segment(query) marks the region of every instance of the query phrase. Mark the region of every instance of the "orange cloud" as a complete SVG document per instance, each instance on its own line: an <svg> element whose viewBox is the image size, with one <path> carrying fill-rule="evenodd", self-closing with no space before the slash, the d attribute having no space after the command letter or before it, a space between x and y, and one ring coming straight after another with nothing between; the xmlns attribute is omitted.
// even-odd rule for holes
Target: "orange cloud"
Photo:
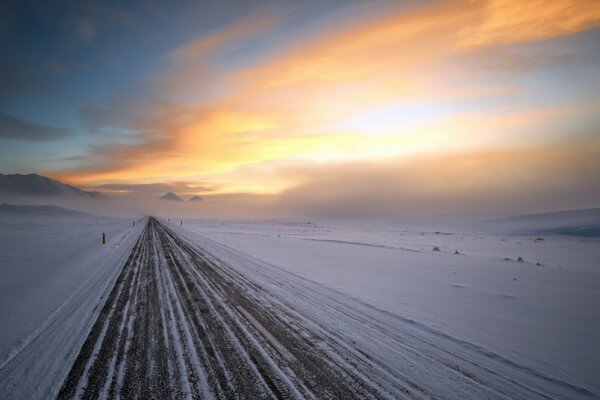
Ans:
<svg viewBox="0 0 600 400"><path fill-rule="evenodd" d="M226 45L260 34L277 22L277 18L271 14L259 14L243 19L225 28L182 46L173 52L173 57L179 61L185 62L194 61L208 56L212 53L218 50L220 46Z"/></svg>
<svg viewBox="0 0 600 400"><path fill-rule="evenodd" d="M330 163L344 161L372 159L383 161L406 154L466 150L498 143L502 137L513 136L512 145L518 145L524 127L562 118L568 115L559 110L521 110L508 114L481 115L469 111L418 123L407 128L382 129L376 132L346 123L359 114L404 102L452 99L457 102L476 95L484 99L508 92L506 87L492 88L468 80L468 72L458 73L467 83L457 89L446 82L448 62L454 62L476 47L556 37L597 26L600 22L597 8L590 2L581 2L578 9L569 1L523 3L519 1L459 1L435 3L416 10L382 16L335 28L327 34L299 45L248 69L225 74L209 60L222 47L264 32L278 20L270 16L255 16L183 46L172 53L171 60L177 65L157 84L161 96L169 98L173 93L194 96L214 89L224 91L215 99L184 106L169 103L169 112L159 118L149 116L138 124L153 134L140 134L135 145L113 145L93 150L91 163L86 167L53 175L75 182L108 183L112 180L141 182L188 181L195 178L205 181L214 180L220 191L278 192L296 184L295 180L273 173L273 180L254 179L246 175L242 179L236 172L248 165L263 165L266 170L279 167L273 160ZM410 119L411 115L396 115L391 125Z"/></svg>
<svg viewBox="0 0 600 400"><path fill-rule="evenodd" d="M532 148L489 150L478 152L455 152L417 155L385 161L338 163L332 166L304 165L287 173L296 177L298 183L282 193L273 209L284 208L291 212L316 215L413 216L422 213L526 212L567 208L595 207L600 199L600 186L596 171L600 168L600 148L598 140L576 143L567 149L562 146L548 146Z"/></svg>
<svg viewBox="0 0 600 400"><path fill-rule="evenodd" d="M529 1L501 0L491 0L483 3L481 23L461 29L459 46L469 47L487 45L495 43L508 43L544 39L571 34L598 26L600 22L600 6L596 0L533 0Z"/></svg>

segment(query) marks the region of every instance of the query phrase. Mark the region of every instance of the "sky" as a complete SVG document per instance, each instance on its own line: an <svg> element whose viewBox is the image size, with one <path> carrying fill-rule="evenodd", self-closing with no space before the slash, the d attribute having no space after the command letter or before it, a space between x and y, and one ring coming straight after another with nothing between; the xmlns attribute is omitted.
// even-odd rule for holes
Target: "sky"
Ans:
<svg viewBox="0 0 600 400"><path fill-rule="evenodd" d="M600 2L583 0L395 1L182 1L175 4L158 1L3 1L0 8L0 173L37 173L88 189L101 190L113 196L157 197L170 190L187 197L197 194L216 202L262 203L274 209L322 215L393 215L544 211L600 206Z"/></svg>

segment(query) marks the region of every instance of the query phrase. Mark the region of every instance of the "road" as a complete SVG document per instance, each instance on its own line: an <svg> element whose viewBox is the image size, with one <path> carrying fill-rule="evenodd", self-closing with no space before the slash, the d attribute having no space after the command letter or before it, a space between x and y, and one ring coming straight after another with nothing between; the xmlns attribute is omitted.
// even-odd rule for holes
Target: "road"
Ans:
<svg viewBox="0 0 600 400"><path fill-rule="evenodd" d="M59 399L135 398L144 399L278 398L341 399L406 398L469 398L486 399L519 398L559 398L566 393L583 398L588 395L559 380L539 375L478 349L420 326L413 321L391 316L274 268L266 269L246 259L245 269L232 268L155 218L151 217L121 271L58 394Z"/></svg>

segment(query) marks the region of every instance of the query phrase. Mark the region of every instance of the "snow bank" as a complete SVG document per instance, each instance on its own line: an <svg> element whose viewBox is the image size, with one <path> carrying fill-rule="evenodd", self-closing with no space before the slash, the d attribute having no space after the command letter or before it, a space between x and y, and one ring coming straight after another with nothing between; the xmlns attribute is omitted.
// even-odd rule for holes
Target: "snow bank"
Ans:
<svg viewBox="0 0 600 400"><path fill-rule="evenodd" d="M597 372L600 368L600 344L596 338L600 326L600 239L549 235L543 236L482 234L443 230L435 226L428 229L393 224L352 226L332 223L322 224L309 221L184 221L181 230L178 221L172 221L173 227L194 240L194 232L295 274L351 296L368 305L414 321L465 343L471 344L543 374L556 377L600 394ZM441 251L432 251L436 245Z"/></svg>
<svg viewBox="0 0 600 400"><path fill-rule="evenodd" d="M99 217L53 206L0 206L0 366L4 363L11 354L24 345L28 337L84 283L90 276L96 272L121 244L128 240L132 229L132 220L114 219ZM101 232L107 233L108 243L104 247L101 243Z"/></svg>

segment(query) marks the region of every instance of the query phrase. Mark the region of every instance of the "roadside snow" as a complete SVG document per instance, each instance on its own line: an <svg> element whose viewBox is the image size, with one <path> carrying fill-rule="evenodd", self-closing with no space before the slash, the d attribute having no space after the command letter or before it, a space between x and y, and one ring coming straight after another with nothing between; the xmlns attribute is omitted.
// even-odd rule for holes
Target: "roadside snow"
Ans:
<svg viewBox="0 0 600 400"><path fill-rule="evenodd" d="M587 388L598 396L600 392L597 373L600 369L600 344L597 333L600 327L600 239L548 235L540 236L484 234L448 229L366 224L354 226L340 224L288 221L227 221L185 220L181 229L177 220L171 224L193 240L194 232L297 275L353 297L366 304L416 322L463 342L474 345L531 369ZM432 251L436 245L441 251ZM521 256L525 262L516 262Z"/></svg>
<svg viewBox="0 0 600 400"><path fill-rule="evenodd" d="M111 283L110 278L120 265L119 258L137 236L133 233L132 220L104 218L53 207L0 206L0 322L0 369L3 377L6 372L5 365L45 329L47 324L57 319L57 314L63 313L75 302L81 304L90 299L89 308L80 315L87 315L86 320L92 317L93 310L107 285ZM107 244L103 246L101 242L102 231L107 234Z"/></svg>

